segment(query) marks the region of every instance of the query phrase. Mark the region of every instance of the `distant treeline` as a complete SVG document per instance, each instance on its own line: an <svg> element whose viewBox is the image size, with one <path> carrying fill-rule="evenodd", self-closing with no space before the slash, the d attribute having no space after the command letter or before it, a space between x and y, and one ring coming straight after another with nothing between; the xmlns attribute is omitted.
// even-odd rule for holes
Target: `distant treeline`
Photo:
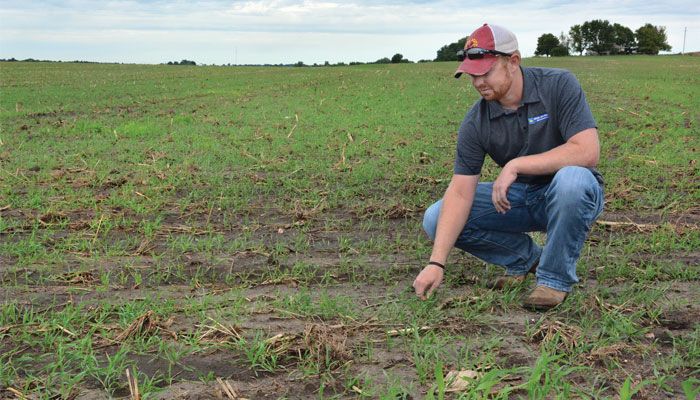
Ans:
<svg viewBox="0 0 700 400"><path fill-rule="evenodd" d="M233 64L229 63L225 64L221 64L221 66L245 66L258 67L262 66L275 67L308 67L331 66L363 65L368 64L386 64L413 63L413 61L406 59L401 53L396 53L391 58L385 57L372 62L366 62L354 61L347 63L343 62L333 63L326 61L322 64L315 63L308 65L301 61L291 64L286 64L282 63L276 64ZM169 61L160 65L195 66L198 65L195 61L184 59L180 61ZM18 60L14 58L8 59L0 59L0 62L61 62L63 61L39 60L31 58L22 60ZM93 63L97 64L101 62L81 61L64 61L74 63ZM432 60L423 59L418 61L418 63L431 62Z"/></svg>
<svg viewBox="0 0 700 400"><path fill-rule="evenodd" d="M183 60L179 62L175 61L174 62L172 61L167 62L167 65L189 65L193 66L196 65L196 62L191 60L183 59Z"/></svg>
<svg viewBox="0 0 700 400"><path fill-rule="evenodd" d="M14 58L4 59L0 59L0 62L56 62L60 63L63 61L57 60L59 61L49 60L42 60L30 58L25 59L21 60L18 60L13 57ZM76 60L74 61L64 61L67 63L87 63L96 64L99 62L88 61Z"/></svg>
<svg viewBox="0 0 700 400"><path fill-rule="evenodd" d="M391 58L385 57L372 62L367 62L353 61L348 63L342 62L331 64L330 62L326 61L322 64L315 63L307 66L302 60L292 64L286 64L282 63L276 64L222 64L222 66L267 66L274 67L272 66L281 67L303 67L334 66L360 65L371 64L387 64L410 63L414 62L407 59L400 53L396 53ZM195 61L184 59L180 62L174 61L170 61L165 65L198 65ZM429 62L432 60L420 60L418 62Z"/></svg>
<svg viewBox="0 0 700 400"><path fill-rule="evenodd" d="M336 63L332 64L327 61L323 64L319 64L315 63L311 65L307 65L300 61L295 64L283 66L295 66L299 67L312 66L336 66L355 65L378 64L391 64L410 63L414 63L413 61L406 59L401 53L395 53L391 58L385 57L377 60L373 62L365 62L355 61L347 63L341 62ZM430 62L433 60L420 59L422 60L416 61L419 63Z"/></svg>
<svg viewBox="0 0 700 400"><path fill-rule="evenodd" d="M568 35L562 32L558 37L550 33L543 34L538 39L535 55L552 56L567 56L573 53L592 55L631 54L650 54L655 55L662 51L670 51L671 47L667 42L665 27L657 26L647 23L635 31L617 23L612 24L607 20L591 20L579 25L575 25L570 28ZM457 61L456 53L464 48L467 37L444 46L437 51L436 61Z"/></svg>
<svg viewBox="0 0 700 400"><path fill-rule="evenodd" d="M587 55L636 54L656 55L661 51L670 51L671 47L667 42L665 27L657 26L647 23L634 31L627 27L617 23L612 24L606 20L591 20L579 25L575 25L570 28L568 35L563 32L557 37L550 33L543 34L538 39L536 55L553 56L564 56L569 55L569 50L582 56L585 51Z"/></svg>

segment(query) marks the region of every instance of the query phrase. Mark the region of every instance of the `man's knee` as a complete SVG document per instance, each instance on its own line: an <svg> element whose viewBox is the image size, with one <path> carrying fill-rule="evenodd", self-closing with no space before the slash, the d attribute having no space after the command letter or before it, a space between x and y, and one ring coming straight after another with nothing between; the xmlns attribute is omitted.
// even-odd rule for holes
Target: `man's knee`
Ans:
<svg viewBox="0 0 700 400"><path fill-rule="evenodd" d="M548 195L550 204L555 204L559 207L572 210L581 207L595 209L602 200L600 185L591 171L583 167L570 166L563 168L556 173L548 191Z"/></svg>
<svg viewBox="0 0 700 400"><path fill-rule="evenodd" d="M592 172L586 168L574 166L568 166L559 170L555 175L549 188L558 196L565 198L580 199L582 195L594 193L598 187L599 184Z"/></svg>
<svg viewBox="0 0 700 400"><path fill-rule="evenodd" d="M442 203L442 199L429 207L425 212L423 220L423 228L430 240L433 241L435 240L436 232L437 225L441 207Z"/></svg>

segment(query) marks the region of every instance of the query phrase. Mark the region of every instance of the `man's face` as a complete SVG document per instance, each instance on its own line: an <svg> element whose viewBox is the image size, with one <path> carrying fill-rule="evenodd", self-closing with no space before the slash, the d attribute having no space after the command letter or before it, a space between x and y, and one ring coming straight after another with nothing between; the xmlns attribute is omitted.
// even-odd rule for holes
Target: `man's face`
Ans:
<svg viewBox="0 0 700 400"><path fill-rule="evenodd" d="M480 75L471 75L472 83L475 88L485 100L489 101L494 100L498 101L507 93L511 85L513 77L510 64L509 59L500 57L486 74Z"/></svg>

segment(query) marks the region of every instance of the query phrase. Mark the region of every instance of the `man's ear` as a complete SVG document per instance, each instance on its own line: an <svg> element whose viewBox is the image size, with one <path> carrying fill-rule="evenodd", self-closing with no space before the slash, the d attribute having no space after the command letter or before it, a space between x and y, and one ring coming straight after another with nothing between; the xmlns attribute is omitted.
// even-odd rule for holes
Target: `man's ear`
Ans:
<svg viewBox="0 0 700 400"><path fill-rule="evenodd" d="M508 59L508 64L515 69L515 68L519 68L521 61L521 57L519 51L515 51Z"/></svg>

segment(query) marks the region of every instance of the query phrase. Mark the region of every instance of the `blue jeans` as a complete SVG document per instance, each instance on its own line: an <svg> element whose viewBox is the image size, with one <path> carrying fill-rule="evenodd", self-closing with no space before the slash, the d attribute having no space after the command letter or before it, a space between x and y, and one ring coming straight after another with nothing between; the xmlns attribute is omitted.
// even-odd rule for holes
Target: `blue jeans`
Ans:
<svg viewBox="0 0 700 400"><path fill-rule="evenodd" d="M604 200L603 189L589 169L571 166L560 169L549 184L532 185L520 183L513 183L506 194L512 208L504 214L498 214L491 201L492 183L479 183L467 223L456 241L455 246L487 262L505 267L507 275L524 275L539 260L536 275L537 283L557 290L569 292L578 279L576 275L576 264L582 248L592 224L602 211ZM425 212L423 226L430 239L434 241L442 199L429 207ZM538 246L526 232L543 231L548 232L544 247Z"/></svg>

